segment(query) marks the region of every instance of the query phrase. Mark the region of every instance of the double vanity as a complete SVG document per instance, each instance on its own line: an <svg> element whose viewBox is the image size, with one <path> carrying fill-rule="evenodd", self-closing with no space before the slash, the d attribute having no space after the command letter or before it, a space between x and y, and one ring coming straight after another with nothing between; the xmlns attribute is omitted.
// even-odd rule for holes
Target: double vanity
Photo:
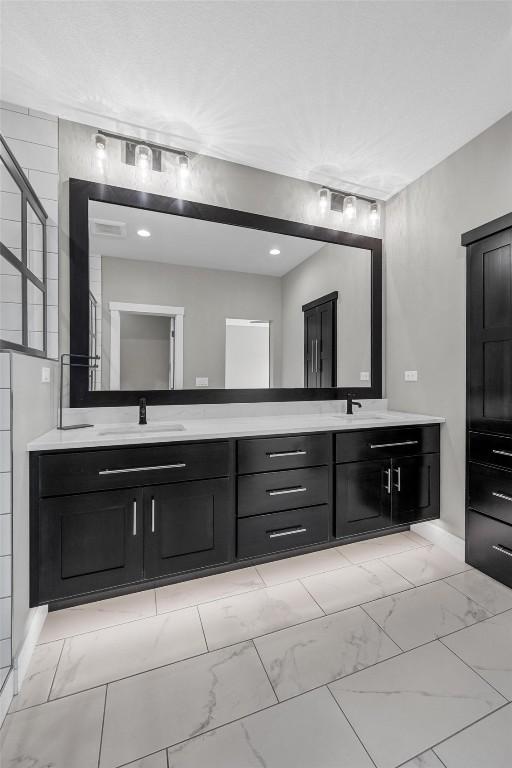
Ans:
<svg viewBox="0 0 512 768"><path fill-rule="evenodd" d="M31 604L48 604L54 608L95 599L336 545L343 541L402 529L413 523L439 517L439 425L443 419L382 411L351 416L319 414L192 420L178 424L114 425L63 432L55 430L31 442Z"/></svg>

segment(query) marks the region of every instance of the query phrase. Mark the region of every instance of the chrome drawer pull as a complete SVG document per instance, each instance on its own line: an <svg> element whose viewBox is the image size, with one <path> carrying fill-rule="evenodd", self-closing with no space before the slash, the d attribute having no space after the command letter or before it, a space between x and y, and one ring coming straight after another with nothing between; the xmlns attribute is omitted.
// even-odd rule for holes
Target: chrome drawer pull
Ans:
<svg viewBox="0 0 512 768"><path fill-rule="evenodd" d="M134 499L133 504L133 509L132 530L132 535L135 536L137 535L137 503Z"/></svg>
<svg viewBox="0 0 512 768"><path fill-rule="evenodd" d="M419 440L406 440L408 441L395 442L379 444L370 444L370 448L373 449L392 447L399 446L414 445L419 444Z"/></svg>
<svg viewBox="0 0 512 768"><path fill-rule="evenodd" d="M510 502L512 502L512 497L502 493L496 492L492 492L492 496Z"/></svg>
<svg viewBox="0 0 512 768"><path fill-rule="evenodd" d="M283 489L273 490L267 491L268 495L270 496L283 495L293 493L307 492L307 488L302 486L298 486L296 487Z"/></svg>
<svg viewBox="0 0 512 768"><path fill-rule="evenodd" d="M292 535L308 532L305 527L300 527L292 530L274 532L269 534L269 538L274 538Z"/></svg>
<svg viewBox="0 0 512 768"><path fill-rule="evenodd" d="M155 500L156 499L152 498L151 503L151 532L154 533L155 531Z"/></svg>
<svg viewBox="0 0 512 768"><path fill-rule="evenodd" d="M512 458L512 452L506 451L505 450L493 449L492 452L493 454L505 456L511 458Z"/></svg>
<svg viewBox="0 0 512 768"><path fill-rule="evenodd" d="M498 545L492 545L492 549L493 549L509 557L512 557L512 552L508 549Z"/></svg>
<svg viewBox="0 0 512 768"><path fill-rule="evenodd" d="M266 454L268 458L287 457L291 456L306 455L308 451L300 449L300 450L289 451L277 452L270 452Z"/></svg>
<svg viewBox="0 0 512 768"><path fill-rule="evenodd" d="M101 470L97 473L100 475L106 475L128 473L134 472L151 471L159 470L172 469L185 468L187 465L184 463L174 463L176 464L163 465L151 466L137 467L117 469L109 469Z"/></svg>

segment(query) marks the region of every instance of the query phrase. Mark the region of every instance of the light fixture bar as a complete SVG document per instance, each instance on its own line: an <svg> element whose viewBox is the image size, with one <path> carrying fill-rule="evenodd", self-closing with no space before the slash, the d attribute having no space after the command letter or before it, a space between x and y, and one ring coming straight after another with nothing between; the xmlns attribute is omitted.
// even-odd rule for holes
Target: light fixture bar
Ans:
<svg viewBox="0 0 512 768"><path fill-rule="evenodd" d="M376 198L372 198L353 192L349 191L345 191L330 187L326 185L323 185L322 189L326 189L330 191L332 195L343 197L354 197L360 200L367 202L371 204L378 202Z"/></svg>
<svg viewBox="0 0 512 768"><path fill-rule="evenodd" d="M149 147L152 149L170 153L180 156L180 155L190 157L190 153L184 150L135 137L110 132L99 129L96 132L106 137L129 143L136 145L144 145Z"/></svg>

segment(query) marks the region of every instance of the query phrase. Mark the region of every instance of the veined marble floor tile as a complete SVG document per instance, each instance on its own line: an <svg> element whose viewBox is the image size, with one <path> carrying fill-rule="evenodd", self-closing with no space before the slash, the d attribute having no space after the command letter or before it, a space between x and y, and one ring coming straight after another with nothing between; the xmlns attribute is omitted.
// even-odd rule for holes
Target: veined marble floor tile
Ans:
<svg viewBox="0 0 512 768"><path fill-rule="evenodd" d="M378 768L395 768L502 705L505 700L438 641L436 641L332 683L329 687Z"/></svg>
<svg viewBox="0 0 512 768"><path fill-rule="evenodd" d="M358 606L262 637L254 641L278 697L281 701L347 675L400 653L399 649Z"/></svg>
<svg viewBox="0 0 512 768"><path fill-rule="evenodd" d="M106 704L100 768L113 768L173 745L274 704L277 700L253 644L248 642L125 679L109 685Z"/></svg>
<svg viewBox="0 0 512 768"><path fill-rule="evenodd" d="M208 647L211 650L252 638L323 615L321 610L299 581L294 581L202 605L199 609Z"/></svg>
<svg viewBox="0 0 512 768"><path fill-rule="evenodd" d="M52 699L163 666L207 651L197 608L188 608L183 610L77 636L66 640L51 692Z"/></svg>
<svg viewBox="0 0 512 768"><path fill-rule="evenodd" d="M445 768L439 759L431 749L399 767L401 768Z"/></svg>
<svg viewBox="0 0 512 768"><path fill-rule="evenodd" d="M168 750L169 768L348 768L373 768L371 761L345 718L326 688L321 688L193 739Z"/></svg>
<svg viewBox="0 0 512 768"><path fill-rule="evenodd" d="M433 543L413 530L403 531L403 535L411 539L419 546L429 546Z"/></svg>
<svg viewBox="0 0 512 768"><path fill-rule="evenodd" d="M350 565L349 561L342 555L338 547L287 558L258 565L257 569L267 586L271 586L303 577L333 570Z"/></svg>
<svg viewBox="0 0 512 768"><path fill-rule="evenodd" d="M446 768L510 768L512 751L512 705L508 705L487 717L435 747L435 751L439 756Z"/></svg>
<svg viewBox="0 0 512 768"><path fill-rule="evenodd" d="M512 701L512 610L493 617L477 625L463 630L443 639L443 643L450 648L471 667L508 699Z"/></svg>
<svg viewBox="0 0 512 768"><path fill-rule="evenodd" d="M481 605L493 614L512 609L512 589L509 588L477 570L471 569L457 575L445 579L446 582Z"/></svg>
<svg viewBox="0 0 512 768"><path fill-rule="evenodd" d="M413 537L409 537L404 533L396 533L363 541L355 542L338 547L338 551L354 564L359 564L366 561L411 550L429 544L425 539L423 544L417 543Z"/></svg>
<svg viewBox="0 0 512 768"><path fill-rule="evenodd" d="M105 688L98 688L56 701L39 705L8 715L0 732L0 752L2 768L75 768L97 768L98 762L105 697Z"/></svg>
<svg viewBox="0 0 512 768"><path fill-rule="evenodd" d="M326 613L336 612L375 599L411 588L411 584L380 560L375 560L356 566L352 566L335 571L305 578L301 581Z"/></svg>
<svg viewBox="0 0 512 768"><path fill-rule="evenodd" d="M255 567L249 567L165 586L156 589L157 610L160 613L192 606L222 598L255 590L265 585Z"/></svg>
<svg viewBox="0 0 512 768"><path fill-rule="evenodd" d="M9 712L15 712L25 708L46 702L49 696L53 680L64 642L63 639L35 647L33 654L19 694L14 697Z"/></svg>
<svg viewBox="0 0 512 768"><path fill-rule="evenodd" d="M123 766L120 768L168 768L166 751L164 750L149 756Z"/></svg>
<svg viewBox="0 0 512 768"><path fill-rule="evenodd" d="M440 548L433 546L428 546L384 558L384 562L417 586L453 575L471 568L468 564L456 559Z"/></svg>
<svg viewBox="0 0 512 768"><path fill-rule="evenodd" d="M442 581L438 581L366 604L364 608L367 612L403 650L408 650L488 618L490 614L480 605Z"/></svg>
<svg viewBox="0 0 512 768"><path fill-rule="evenodd" d="M48 614L39 639L39 643L44 643L120 624L155 615L156 613L154 589L143 591L51 612Z"/></svg>

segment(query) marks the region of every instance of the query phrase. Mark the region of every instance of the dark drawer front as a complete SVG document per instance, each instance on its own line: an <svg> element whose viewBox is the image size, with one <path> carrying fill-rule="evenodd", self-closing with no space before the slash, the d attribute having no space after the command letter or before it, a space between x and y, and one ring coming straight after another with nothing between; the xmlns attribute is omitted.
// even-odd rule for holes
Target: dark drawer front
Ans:
<svg viewBox="0 0 512 768"><path fill-rule="evenodd" d="M62 453L41 455L39 461L40 496L53 496L97 490L121 488L195 479L204 479L229 475L229 446L226 441L208 444L186 444L180 443L147 447L136 447L108 450L93 450L84 452Z"/></svg>
<svg viewBox="0 0 512 768"><path fill-rule="evenodd" d="M509 469L512 469L512 438L488 434L471 432L470 435L470 461L479 462L495 465Z"/></svg>
<svg viewBox="0 0 512 768"><path fill-rule="evenodd" d="M420 453L434 453L439 452L439 425L423 427L405 427L389 429L363 430L355 432L344 432L336 434L336 462L341 463L372 459L412 455Z"/></svg>
<svg viewBox="0 0 512 768"><path fill-rule="evenodd" d="M238 516L242 517L267 513L299 506L303 507L327 503L328 499L328 467L317 467L313 468L264 473L245 476L238 479Z"/></svg>
<svg viewBox="0 0 512 768"><path fill-rule="evenodd" d="M512 525L512 472L470 463L469 468L469 506L478 511Z"/></svg>
<svg viewBox="0 0 512 768"><path fill-rule="evenodd" d="M469 510L467 520L467 562L478 569L512 588L512 526Z"/></svg>
<svg viewBox="0 0 512 768"><path fill-rule="evenodd" d="M237 446L238 472L242 474L289 469L327 464L329 460L329 448L331 435L323 434L321 435L299 435L287 437L260 438L239 440Z"/></svg>
<svg viewBox="0 0 512 768"><path fill-rule="evenodd" d="M253 557L317 543L328 541L329 518L327 505L279 512L238 520L238 558Z"/></svg>

